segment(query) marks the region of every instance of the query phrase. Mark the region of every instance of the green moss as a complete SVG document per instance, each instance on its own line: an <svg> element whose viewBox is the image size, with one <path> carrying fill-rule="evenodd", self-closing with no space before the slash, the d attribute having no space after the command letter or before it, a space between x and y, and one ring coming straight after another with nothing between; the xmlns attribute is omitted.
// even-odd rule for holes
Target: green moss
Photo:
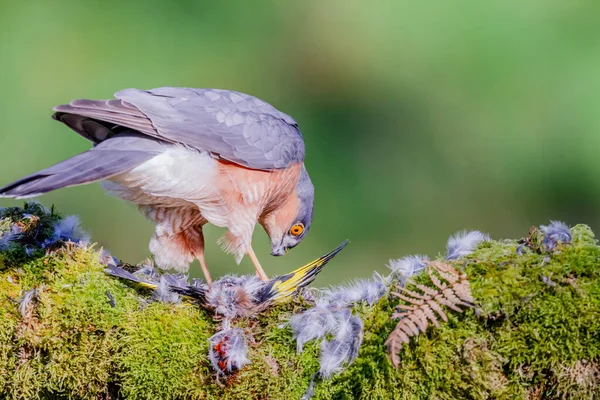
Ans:
<svg viewBox="0 0 600 400"><path fill-rule="evenodd" d="M17 267L25 263L30 260L43 256L46 251L39 246L43 241L52 236L54 223L60 220L61 216L55 212L54 208L48 210L38 203L32 202L26 202L22 208L18 207L13 207L0 209L0 235L10 230L11 225L17 226L20 232L17 242L11 244L0 253L0 270L7 267Z"/></svg>
<svg viewBox="0 0 600 400"><path fill-rule="evenodd" d="M148 302L148 292L105 275L96 250L68 246L19 259L11 255L27 244L20 242L0 255L11 260L0 271L0 390L6 399L38 399L59 398L196 399L301 398L318 368L319 345L310 342L299 355L287 323L289 317L311 305L299 298L258 315L235 322L249 338L251 364L229 377L218 379L207 362L208 339L219 327L210 314L189 303L171 305ZM540 233L533 229L522 255L517 254L518 241L494 241L483 244L477 251L459 261L468 275L478 308L450 314L448 322L417 337L402 348L400 368L392 368L384 343L396 322L389 320L397 301L386 297L373 307L356 307L364 322L364 340L357 361L330 380L316 382L314 399L471 399L558 398L590 399L600 395L600 250L590 229L580 224L572 229L574 243L560 246L552 253L543 252ZM36 303L22 318L13 300L35 286L41 292ZM24 216L13 209L10 214L11 223ZM110 305L106 291L116 299L116 308ZM415 279L426 281L426 275Z"/></svg>

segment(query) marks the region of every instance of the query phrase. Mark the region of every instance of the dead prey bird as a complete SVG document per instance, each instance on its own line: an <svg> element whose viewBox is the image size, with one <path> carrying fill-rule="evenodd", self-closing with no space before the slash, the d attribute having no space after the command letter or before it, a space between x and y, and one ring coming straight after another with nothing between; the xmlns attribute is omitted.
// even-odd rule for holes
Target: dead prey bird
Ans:
<svg viewBox="0 0 600 400"><path fill-rule="evenodd" d="M186 279L180 279L174 275L167 274L159 276L152 273L140 274L133 273L113 264L108 264L106 271L110 275L140 284L155 291L166 291L193 299L203 307L212 310L217 314L229 319L241 316L247 316L262 311L274 303L284 300L312 282L316 276L329 261L347 245L347 240L339 245L336 249L288 274L276 277L266 282L255 276L242 276L228 275L214 282L210 285L198 281L190 285Z"/></svg>
<svg viewBox="0 0 600 400"><path fill-rule="evenodd" d="M253 263L258 277L268 280L251 246L252 234L257 223L262 225L271 239L271 255L281 256L304 240L312 222L314 189L304 164L305 145L296 121L258 98L238 92L225 90L164 87L150 90L127 89L117 92L112 100L73 100L70 104L55 106L53 117L93 143L91 149L53 166L23 178L0 189L0 197L24 198L37 196L59 188L107 180L105 188L114 194L137 205L145 215L156 223L156 229L149 246L159 267L185 272L195 257L199 260L207 282L212 282L204 256L203 226L208 223L229 229L221 240L225 250L233 254L238 264L246 253Z"/></svg>

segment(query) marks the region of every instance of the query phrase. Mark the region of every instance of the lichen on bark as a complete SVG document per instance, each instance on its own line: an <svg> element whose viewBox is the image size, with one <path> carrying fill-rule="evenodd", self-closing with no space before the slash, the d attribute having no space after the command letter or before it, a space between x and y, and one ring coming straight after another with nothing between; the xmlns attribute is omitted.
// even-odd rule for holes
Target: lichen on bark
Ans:
<svg viewBox="0 0 600 400"><path fill-rule="evenodd" d="M305 393L319 366L319 344L310 341L299 354L288 322L291 317L313 305L302 296L235 323L248 337L250 364L230 376L218 379L208 360L209 339L219 328L219 322L208 312L189 302L170 304L149 301L149 291L106 275L100 260L106 256L92 246L65 244L60 238L48 241L60 216L31 204L24 209L5 209L0 215L0 237L17 221L23 228L0 248L0 398L13 399L246 399L251 398L298 399ZM600 249L589 227L579 224L571 229L573 242L545 248L543 232L533 229L523 247L515 240L485 241L472 253L452 262L462 266L469 279L476 307L461 314L451 312L439 328L431 328L401 347L399 368L391 366L385 343L396 322L390 319L398 300L386 294L376 305L360 304L353 311L362 318L364 337L358 358L342 372L327 379L315 379L314 399L488 399L495 398L553 399L557 398L588 399L600 396ZM37 289L37 297L19 310L18 300L30 289ZM413 279L426 279L426 271Z"/></svg>

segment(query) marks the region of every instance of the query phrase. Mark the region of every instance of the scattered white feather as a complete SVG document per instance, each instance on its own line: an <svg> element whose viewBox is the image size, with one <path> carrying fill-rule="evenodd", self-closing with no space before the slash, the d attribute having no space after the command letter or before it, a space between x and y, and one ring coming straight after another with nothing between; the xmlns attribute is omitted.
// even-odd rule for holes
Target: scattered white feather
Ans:
<svg viewBox="0 0 600 400"><path fill-rule="evenodd" d="M78 217L74 215L65 217L61 220L56 222L53 227L54 231L52 237L48 239L44 242L43 247L53 244L59 241L66 242L71 242L82 245L88 245L90 241L90 236L80 226L80 222Z"/></svg>
<svg viewBox="0 0 600 400"><path fill-rule="evenodd" d="M171 287L184 287L188 285L187 277L182 274L164 274L160 276L158 282L157 287L152 293L152 298L157 301L165 303L176 304L180 303L182 296L172 291Z"/></svg>
<svg viewBox="0 0 600 400"><path fill-rule="evenodd" d="M212 285L206 295L207 303L214 309L215 313L219 314L230 320L238 316L246 315L249 310L247 308L255 302L259 293L264 288L264 282L255 276L245 276L227 275L216 281Z"/></svg>
<svg viewBox="0 0 600 400"><path fill-rule="evenodd" d="M11 225L9 230L1 234L0 235L0 252L9 248L11 243L19 238L21 230L16 224Z"/></svg>
<svg viewBox="0 0 600 400"><path fill-rule="evenodd" d="M318 340L324 338L327 334L334 333L338 327L338 319L335 314L335 311L323 306L319 306L309 309L299 314L293 315L290 321L290 325L293 335L297 343L297 352L301 352L305 344L312 340Z"/></svg>
<svg viewBox="0 0 600 400"><path fill-rule="evenodd" d="M121 263L120 262L117 258L112 256L110 252L105 249L102 249L99 256L99 262L103 265L108 265L117 266Z"/></svg>
<svg viewBox="0 0 600 400"><path fill-rule="evenodd" d="M214 370L219 374L230 373L237 370L250 363L248 356L248 348L243 330L238 328L230 329L228 323L225 323L223 329L209 338L209 359Z"/></svg>
<svg viewBox="0 0 600 400"><path fill-rule="evenodd" d="M425 255L412 255L397 259L390 259L388 266L392 271L392 272L398 279L403 286L407 279L414 275L419 273L426 268L426 262L429 261L429 257Z"/></svg>
<svg viewBox="0 0 600 400"><path fill-rule="evenodd" d="M138 277L145 280L156 282L160 279L160 273L156 268L151 260L146 260L133 274Z"/></svg>
<svg viewBox="0 0 600 400"><path fill-rule="evenodd" d="M322 291L322 300L338 306L350 306L364 301L372 306L386 293L386 287L385 278L378 273L376 271L371 279L357 279L349 284L336 286L330 289L326 289Z"/></svg>
<svg viewBox="0 0 600 400"><path fill-rule="evenodd" d="M479 243L490 240L490 236L479 231L460 231L450 237L447 244L447 260L454 260L467 255L473 252Z"/></svg>
<svg viewBox="0 0 600 400"><path fill-rule="evenodd" d="M196 287L197 288L206 289L204 290L208 291L209 287L205 282L203 279L197 278L193 278L192 281L192 286Z"/></svg>
<svg viewBox="0 0 600 400"><path fill-rule="evenodd" d="M357 316L353 315L349 309L344 309L337 312L336 315L338 322L338 328L334 338L331 340L325 340L321 343L320 366L319 373L324 378L328 378L333 374L340 372L346 365L352 363L358 355L363 336L363 324L361 319Z"/></svg>
<svg viewBox="0 0 600 400"><path fill-rule="evenodd" d="M39 292L37 288L35 288L25 292L22 297L18 302L19 302L19 311L22 317L26 316L30 305L35 301L36 301L38 296Z"/></svg>
<svg viewBox="0 0 600 400"><path fill-rule="evenodd" d="M247 356L248 354L248 349L243 331L239 329L233 329L231 334L229 336L229 345L226 351L227 365L227 370L230 372L241 369L245 365L251 363Z"/></svg>
<svg viewBox="0 0 600 400"><path fill-rule="evenodd" d="M544 226L545 225L540 226L540 230L544 233L545 237L542 242L542 245L549 251L554 249L558 243L572 243L572 236L569 227L564 223L560 221L551 221L550 225Z"/></svg>
<svg viewBox="0 0 600 400"><path fill-rule="evenodd" d="M315 375L312 376L309 386L306 391L303 395L300 400L309 400L314 396L315 382Z"/></svg>

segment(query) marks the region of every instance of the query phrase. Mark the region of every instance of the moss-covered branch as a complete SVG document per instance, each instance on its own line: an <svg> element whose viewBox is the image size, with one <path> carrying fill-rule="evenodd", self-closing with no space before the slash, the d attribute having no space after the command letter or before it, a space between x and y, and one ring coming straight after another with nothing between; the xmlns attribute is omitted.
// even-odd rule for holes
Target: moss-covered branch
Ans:
<svg viewBox="0 0 600 400"><path fill-rule="evenodd" d="M4 399L86 398L171 399L242 398L299 399L306 391L314 374L319 370L319 346L311 341L299 355L290 327L285 323L295 314L311 306L308 301L296 299L235 323L244 330L248 339L250 364L228 377L217 379L208 359L208 340L220 327L211 314L191 303L169 304L148 301L149 291L106 275L99 251L91 247L62 244L69 234L57 238L52 227L61 220L55 213L21 209L5 212L0 220L0 237L11 235L11 240L0 241L0 390ZM556 398L590 399L600 394L600 250L589 227L581 225L572 228L573 244L557 245L551 252L545 251L538 230L533 232L527 245L517 252L517 240L483 242L475 252L458 260L467 273L477 307L462 314L448 313L449 321L429 330L402 347L399 369L392 366L384 344L396 322L389 319L398 300L385 295L373 308L365 304L355 307L364 324L364 338L358 358L344 371L327 380L316 380L314 399L371 398L425 399ZM17 301L30 289L38 289L33 301L19 307ZM19 232L10 229L18 219L22 225Z"/></svg>

